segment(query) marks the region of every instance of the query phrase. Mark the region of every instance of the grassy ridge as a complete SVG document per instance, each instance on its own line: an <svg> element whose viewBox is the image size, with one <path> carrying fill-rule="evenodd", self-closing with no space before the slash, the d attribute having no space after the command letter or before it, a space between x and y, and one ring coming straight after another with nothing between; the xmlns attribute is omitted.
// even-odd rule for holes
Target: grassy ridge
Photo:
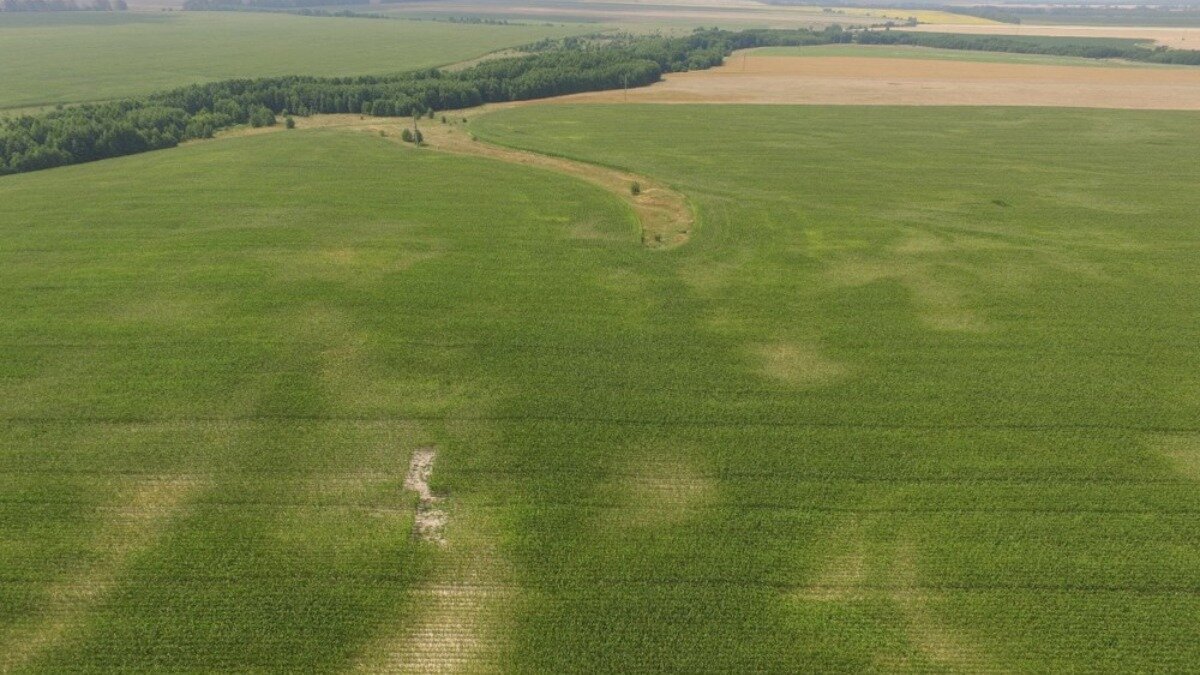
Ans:
<svg viewBox="0 0 1200 675"><path fill-rule="evenodd" d="M227 13L116 14L82 13L0 14L0 106L4 108L101 100L140 95L183 85L233 78L287 75L346 75L379 74L439 65L475 57L493 50L584 31L564 26L495 26L402 21L373 21L231 12Z"/></svg>
<svg viewBox="0 0 1200 675"><path fill-rule="evenodd" d="M1196 166L1187 160L1200 120L1195 114L999 109L645 106L551 107L508 110L472 122L482 137L633 169L674 184L696 203L702 220L689 245L668 253L642 250L629 212L598 190L552 174L400 147L376 136L309 130L228 140L0 180L0 288L10 308L0 338L9 356L0 366L0 569L0 655L19 626L40 625L62 585L110 577L68 630L31 662L51 672L69 665L131 669L336 668L411 649L404 636L438 616L422 586L469 580L468 604L501 595L470 640L494 647L493 663L519 671L741 670L964 669L972 665L1035 670L1184 668L1200 659L1193 623L1200 609L1197 353L1192 318L1199 312ZM436 442L435 487L449 495L451 547L441 550L408 540L413 498L399 488L412 447ZM143 498L147 476L188 490L177 500ZM122 526L130 510L169 514ZM112 551L116 532L139 546Z"/></svg>

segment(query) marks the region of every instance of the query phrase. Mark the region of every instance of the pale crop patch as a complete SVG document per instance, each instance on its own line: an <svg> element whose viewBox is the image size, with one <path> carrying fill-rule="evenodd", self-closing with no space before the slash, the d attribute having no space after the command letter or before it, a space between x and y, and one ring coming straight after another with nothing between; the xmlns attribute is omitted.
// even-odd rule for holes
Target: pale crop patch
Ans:
<svg viewBox="0 0 1200 675"><path fill-rule="evenodd" d="M813 576L811 582L795 592L794 597L799 600L840 602L863 599L867 594L868 564L865 538L863 534L861 521L855 519L842 523L838 529L839 536L831 539L829 546L833 551Z"/></svg>
<svg viewBox="0 0 1200 675"><path fill-rule="evenodd" d="M120 583L122 575L136 556L154 546L181 512L188 498L200 488L199 482L191 478L174 476L155 476L140 479L131 487L129 497L99 527L94 537L96 556L93 562L51 583L45 590L43 609L40 615L18 625L0 638L0 673L24 670L83 625L91 611Z"/></svg>
<svg viewBox="0 0 1200 675"><path fill-rule="evenodd" d="M778 342L774 343L752 345L751 351L759 366L759 372L766 377L791 385L801 387L822 385L837 381L847 376L850 371L848 367L822 354L820 350L810 344L797 342Z"/></svg>
<svg viewBox="0 0 1200 675"><path fill-rule="evenodd" d="M955 286L939 279L934 273L934 266L930 263L909 259L887 262L882 261L874 262L854 259L838 263L829 268L828 277L835 285L845 287L857 287L879 281L890 280L901 284L910 295L920 320L931 329L939 331L980 333L988 331L991 327L985 318L970 307L961 290Z"/></svg>
<svg viewBox="0 0 1200 675"><path fill-rule="evenodd" d="M619 530L629 526L648 527L664 527L682 524L698 509L711 502L716 497L717 487L715 480L697 470L693 463L680 458L670 458L652 461L639 460L620 473L617 493L624 496L619 509L614 510L612 526Z"/></svg>
<svg viewBox="0 0 1200 675"><path fill-rule="evenodd" d="M891 572L892 590L889 595L905 616L907 640L929 661L955 672L1003 672L994 659L983 651L973 639L964 632L942 623L929 607L930 601L926 591L920 587L916 565L915 552L910 542L901 542L897 546Z"/></svg>
<svg viewBox="0 0 1200 675"><path fill-rule="evenodd" d="M447 583L426 585L413 591L412 597L421 614L417 623L394 643L385 647L380 662L359 665L360 672L417 673L481 672L498 671L503 650L502 644L496 637L495 628L504 622L504 612L515 596L512 590L502 586Z"/></svg>
<svg viewBox="0 0 1200 675"><path fill-rule="evenodd" d="M1169 462L1173 469L1191 479L1200 480L1200 434L1173 434L1158 438L1153 444L1161 455Z"/></svg>
<svg viewBox="0 0 1200 675"><path fill-rule="evenodd" d="M874 519L862 520L858 518L841 523L828 540L829 555L807 584L790 593L790 600L809 603L840 603L885 601L899 610L906 641L919 658L916 664L909 654L881 653L877 655L878 666L887 671L925 669L929 664L955 672L1001 672L1005 669L967 632L945 624L933 609L931 592L920 585L915 547L908 541L873 544L867 534L884 524Z"/></svg>

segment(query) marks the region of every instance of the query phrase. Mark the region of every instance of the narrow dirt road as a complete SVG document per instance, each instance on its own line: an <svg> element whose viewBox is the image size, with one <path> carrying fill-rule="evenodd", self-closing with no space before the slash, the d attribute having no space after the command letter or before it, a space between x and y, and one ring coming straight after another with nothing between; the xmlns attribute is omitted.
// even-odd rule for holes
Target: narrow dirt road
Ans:
<svg viewBox="0 0 1200 675"><path fill-rule="evenodd" d="M436 151L489 158L521 165L537 167L576 177L605 189L629 204L640 222L642 243L648 248L665 249L677 247L688 241L695 223L695 216L684 195L660 182L644 176L602 166L495 145L477 139L470 133L464 120L513 104L501 104L448 113L447 123L441 123L440 117L419 122L426 148ZM297 118L297 127L301 129L318 127L382 132L399 143L404 129L412 126L412 118L363 118L357 115L320 115L308 118Z"/></svg>

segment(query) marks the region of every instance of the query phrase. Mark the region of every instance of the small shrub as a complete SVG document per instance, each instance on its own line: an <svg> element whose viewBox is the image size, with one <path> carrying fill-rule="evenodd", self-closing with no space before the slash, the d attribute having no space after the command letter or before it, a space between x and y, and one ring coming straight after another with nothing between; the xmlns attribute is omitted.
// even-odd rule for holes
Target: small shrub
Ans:
<svg viewBox="0 0 1200 675"><path fill-rule="evenodd" d="M414 138L413 134L411 130L407 128L404 128L401 134L401 138L403 142L413 142Z"/></svg>
<svg viewBox="0 0 1200 675"><path fill-rule="evenodd" d="M285 119L285 125L286 129L294 129L296 125L295 119L288 115Z"/></svg>
<svg viewBox="0 0 1200 675"><path fill-rule="evenodd" d="M632 196L640 196L642 190L639 182L633 182L630 187L630 191Z"/></svg>
<svg viewBox="0 0 1200 675"><path fill-rule="evenodd" d="M276 121L275 115L270 109L263 106L259 106L250 112L249 121L252 127L257 128L275 125Z"/></svg>

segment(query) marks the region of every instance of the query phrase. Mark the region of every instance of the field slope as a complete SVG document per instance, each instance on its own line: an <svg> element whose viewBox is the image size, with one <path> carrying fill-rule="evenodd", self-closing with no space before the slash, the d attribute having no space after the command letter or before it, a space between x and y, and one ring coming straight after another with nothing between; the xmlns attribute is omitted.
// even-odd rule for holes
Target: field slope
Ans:
<svg viewBox="0 0 1200 675"><path fill-rule="evenodd" d="M1194 317L1200 314L1200 198L1190 142L1200 130L1197 114L1103 111L725 106L547 106L507 109L470 122L484 139L627 169L672 185L695 203L700 219L688 244L665 252L642 247L631 210L602 189L544 170L402 146L374 133L313 129L231 139L0 180L0 345L0 668L162 670L455 668L551 672L662 670L1181 670L1200 660L1199 390ZM414 514L445 516L434 542L414 536ZM408 475L415 452L429 490Z"/></svg>

